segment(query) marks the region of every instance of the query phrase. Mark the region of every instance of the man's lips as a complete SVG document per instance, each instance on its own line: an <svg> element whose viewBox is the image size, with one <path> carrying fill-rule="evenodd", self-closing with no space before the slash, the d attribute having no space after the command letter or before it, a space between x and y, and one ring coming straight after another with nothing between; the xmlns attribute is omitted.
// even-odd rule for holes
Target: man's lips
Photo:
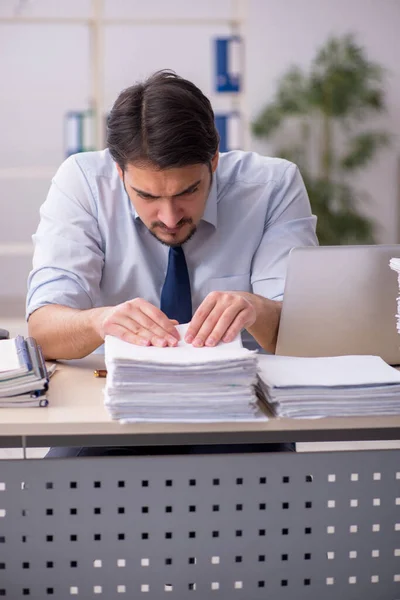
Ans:
<svg viewBox="0 0 400 600"><path fill-rule="evenodd" d="M172 234L179 232L183 226L182 224L181 226L173 228L167 228L165 227L161 228L163 232L167 233Z"/></svg>

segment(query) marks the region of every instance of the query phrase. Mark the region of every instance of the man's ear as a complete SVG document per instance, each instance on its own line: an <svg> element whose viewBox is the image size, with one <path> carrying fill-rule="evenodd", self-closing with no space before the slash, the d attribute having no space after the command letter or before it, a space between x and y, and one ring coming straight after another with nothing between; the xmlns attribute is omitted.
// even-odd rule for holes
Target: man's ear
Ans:
<svg viewBox="0 0 400 600"><path fill-rule="evenodd" d="M120 166L120 165L116 163L116 168L119 176L122 182L124 179L124 175L123 171Z"/></svg>
<svg viewBox="0 0 400 600"><path fill-rule="evenodd" d="M212 172L214 173L217 167L219 159L219 148L218 148L214 156L211 161Z"/></svg>

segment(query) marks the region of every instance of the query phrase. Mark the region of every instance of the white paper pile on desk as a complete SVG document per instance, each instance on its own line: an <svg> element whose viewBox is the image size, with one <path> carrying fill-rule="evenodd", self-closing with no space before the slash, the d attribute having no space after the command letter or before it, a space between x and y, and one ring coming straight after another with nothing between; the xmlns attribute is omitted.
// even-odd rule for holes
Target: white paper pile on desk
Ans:
<svg viewBox="0 0 400 600"><path fill-rule="evenodd" d="M239 336L233 343L221 344L214 348L195 348L182 340L187 326L182 325L177 327L181 335L181 340L176 348L141 347L133 345L108 335L105 340L105 359L107 370L107 381L105 391L105 403L113 418L126 422L148 421L185 422L214 421L243 421L266 418L256 397L254 387L257 377L257 354L243 348Z"/></svg>
<svg viewBox="0 0 400 600"><path fill-rule="evenodd" d="M14 408L19 406L24 407L47 406L48 402L46 395L48 387L49 377L40 348L34 339L18 336L11 339L0 340L0 407Z"/></svg>
<svg viewBox="0 0 400 600"><path fill-rule="evenodd" d="M390 268L397 272L398 276L399 296L398 298L397 296L397 313L396 317L397 321L397 330L400 334L400 259L398 258L392 258L389 264Z"/></svg>
<svg viewBox="0 0 400 600"><path fill-rule="evenodd" d="M400 414L400 373L376 356L359 355L355 356L304 358L278 356L259 356L260 376L263 382L264 392L271 407L277 416L310 418L346 416L385 415Z"/></svg>

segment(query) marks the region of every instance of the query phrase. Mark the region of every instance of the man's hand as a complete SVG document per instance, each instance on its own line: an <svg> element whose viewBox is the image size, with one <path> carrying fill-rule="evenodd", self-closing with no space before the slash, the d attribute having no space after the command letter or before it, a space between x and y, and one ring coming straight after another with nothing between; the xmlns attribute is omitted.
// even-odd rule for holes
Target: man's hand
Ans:
<svg viewBox="0 0 400 600"><path fill-rule="evenodd" d="M99 334L103 339L107 335L112 335L136 345L147 346L151 345L160 347L171 346L176 346L180 337L178 332L175 327L177 321L170 320L163 312L142 298L136 298L116 306L106 308L104 312L100 313L97 321L96 328Z"/></svg>
<svg viewBox="0 0 400 600"><path fill-rule="evenodd" d="M221 341L228 342L232 341L243 328L248 328L256 322L257 315L256 306L251 299L253 295L240 292L230 292L212 291L204 300L195 313L186 333L185 340L188 343L193 343L194 347L211 346L215 346Z"/></svg>

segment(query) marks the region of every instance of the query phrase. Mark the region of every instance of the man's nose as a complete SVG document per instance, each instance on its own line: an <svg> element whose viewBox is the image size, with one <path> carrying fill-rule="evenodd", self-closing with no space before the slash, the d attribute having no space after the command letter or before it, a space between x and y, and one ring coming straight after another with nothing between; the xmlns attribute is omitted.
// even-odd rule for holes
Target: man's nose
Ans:
<svg viewBox="0 0 400 600"><path fill-rule="evenodd" d="M175 228L180 220L182 219L182 211L171 202L167 200L162 206L158 214L158 219L167 227L171 229Z"/></svg>

